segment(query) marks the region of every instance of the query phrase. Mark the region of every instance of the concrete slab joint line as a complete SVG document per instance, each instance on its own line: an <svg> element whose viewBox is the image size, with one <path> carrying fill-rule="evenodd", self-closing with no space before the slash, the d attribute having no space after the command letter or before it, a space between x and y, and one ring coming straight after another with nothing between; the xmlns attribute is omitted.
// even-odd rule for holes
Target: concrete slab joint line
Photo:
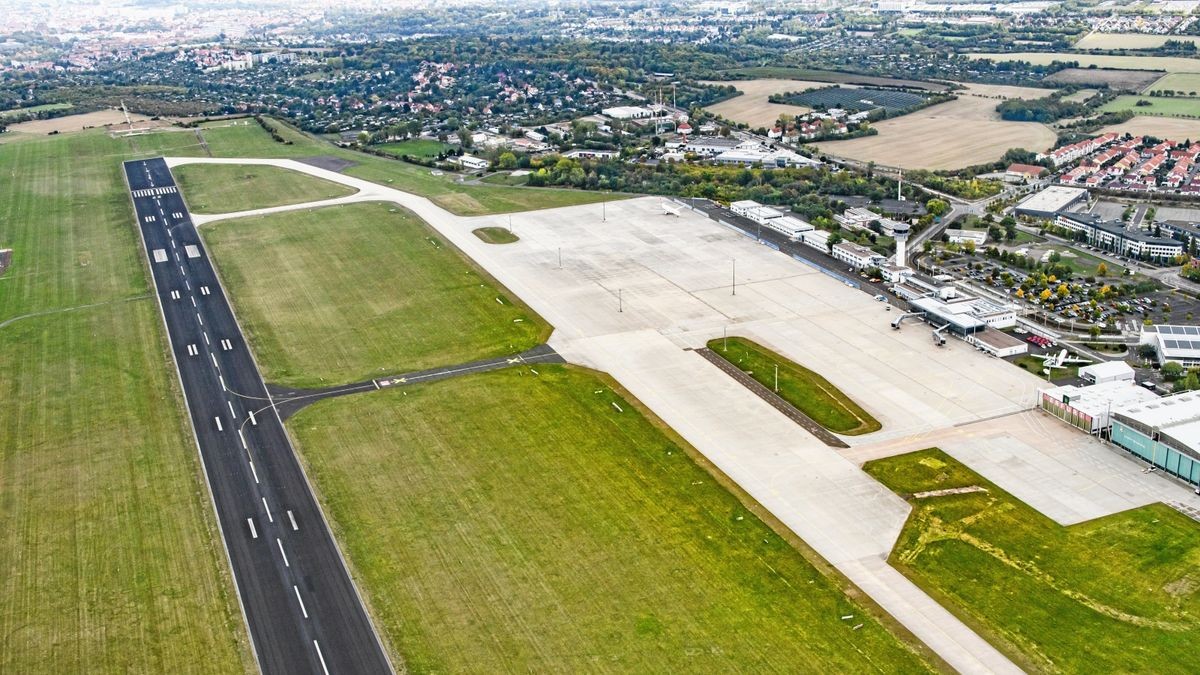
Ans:
<svg viewBox="0 0 1200 675"><path fill-rule="evenodd" d="M259 164L294 170L360 190L340 199L226 214L193 216L196 223L358 202L384 201L410 209L556 328L547 344L566 361L608 373L724 473L959 672L1020 672L1007 658L886 562L910 511L909 504L860 470L861 461L937 445L1005 490L1064 525L1169 497L1196 507L1200 502L1185 489L1143 474L1132 461L1091 438L1029 412L1041 380L956 340L934 349L924 329L890 329L888 312L868 295L712 221L701 208L664 216L661 197L611 201L604 210L595 204L511 214L511 224L522 240L507 246L488 246L470 233L480 227L509 227L509 214L461 218L426 198L292 160L169 158L169 166L190 163ZM797 421L694 351L732 330L815 371L869 411L884 427L878 432L840 439L847 447L831 447L812 435L796 433ZM1082 478L1078 466L1088 466L1092 474ZM730 292L736 268L737 294Z"/></svg>
<svg viewBox="0 0 1200 675"><path fill-rule="evenodd" d="M843 440L822 426L786 400L708 348L702 348L693 350L716 366L813 435L830 447L843 448L849 447Z"/></svg>

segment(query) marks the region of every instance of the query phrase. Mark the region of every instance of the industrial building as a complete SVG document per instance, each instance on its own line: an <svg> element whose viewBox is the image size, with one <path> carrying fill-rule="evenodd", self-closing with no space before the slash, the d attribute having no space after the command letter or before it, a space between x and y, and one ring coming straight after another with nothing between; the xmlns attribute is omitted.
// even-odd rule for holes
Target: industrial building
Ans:
<svg viewBox="0 0 1200 675"><path fill-rule="evenodd" d="M1135 379L1135 372L1133 368L1123 361L1104 361L1079 368L1078 373L1079 377L1094 384L1101 384L1111 382L1121 382L1132 383Z"/></svg>
<svg viewBox="0 0 1200 675"><path fill-rule="evenodd" d="M839 242L832 247L831 253L834 258L851 266L856 269L864 269L882 264L885 258L874 251L858 244L851 242Z"/></svg>
<svg viewBox="0 0 1200 675"><path fill-rule="evenodd" d="M987 236L987 232L982 230L968 230L949 228L945 230L948 241L960 244L970 241L979 249L986 243Z"/></svg>
<svg viewBox="0 0 1200 675"><path fill-rule="evenodd" d="M1002 358L1017 356L1028 352L1028 345L1025 341L990 327L986 327L982 330L972 334L967 339L968 343L973 344L981 350L994 356Z"/></svg>
<svg viewBox="0 0 1200 675"><path fill-rule="evenodd" d="M1186 392L1149 401L1112 407L1110 438L1112 442L1156 467L1192 483L1200 483L1200 392Z"/></svg>
<svg viewBox="0 0 1200 675"><path fill-rule="evenodd" d="M1085 386L1066 385L1039 390L1039 408L1088 433L1102 436L1109 426L1112 413L1124 407L1137 406L1158 398L1155 394L1128 381L1115 381Z"/></svg>
<svg viewBox="0 0 1200 675"><path fill-rule="evenodd" d="M736 215L744 217L758 224L783 234L793 240L797 240L801 234L816 229L811 224L780 209L764 205L752 200L743 200L730 203L730 210Z"/></svg>
<svg viewBox="0 0 1200 675"><path fill-rule="evenodd" d="M878 232L887 236L892 237L898 228L907 230L909 226L905 223L888 218L862 207L847 208L842 214L837 214L833 217L837 223L846 229L864 231L870 230L875 231L871 227L871 223L878 223Z"/></svg>
<svg viewBox="0 0 1200 675"><path fill-rule="evenodd" d="M1054 218L1060 213L1087 202L1089 194L1086 189L1061 186L1051 186L1022 200L1014 208L1015 214L1050 219Z"/></svg>
<svg viewBox="0 0 1200 675"><path fill-rule="evenodd" d="M627 120L642 119L651 117L653 113L650 109L639 106L614 106L616 107L605 108L601 110L602 114L612 119L621 120Z"/></svg>
<svg viewBox="0 0 1200 675"><path fill-rule="evenodd" d="M1200 366L1200 327L1194 326L1166 325L1150 325L1142 328L1139 344L1151 345L1155 348L1158 363L1173 361L1185 367Z"/></svg>

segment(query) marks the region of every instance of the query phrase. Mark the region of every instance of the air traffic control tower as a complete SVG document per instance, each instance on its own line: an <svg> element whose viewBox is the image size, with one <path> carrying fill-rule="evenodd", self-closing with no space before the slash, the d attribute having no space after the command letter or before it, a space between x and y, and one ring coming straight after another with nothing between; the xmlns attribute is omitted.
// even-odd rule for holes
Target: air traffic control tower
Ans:
<svg viewBox="0 0 1200 675"><path fill-rule="evenodd" d="M898 267L907 267L906 256L906 242L910 232L910 227L907 223L897 222L893 227L893 237L896 243L896 251L894 260L894 264Z"/></svg>

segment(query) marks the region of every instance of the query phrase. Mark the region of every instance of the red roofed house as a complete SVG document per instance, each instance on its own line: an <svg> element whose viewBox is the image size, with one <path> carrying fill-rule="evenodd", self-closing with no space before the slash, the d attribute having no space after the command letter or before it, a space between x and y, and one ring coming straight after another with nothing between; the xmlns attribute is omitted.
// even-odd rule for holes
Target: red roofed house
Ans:
<svg viewBox="0 0 1200 675"><path fill-rule="evenodd" d="M1043 166L1014 163L1007 168L1006 173L1006 177L1011 179L1018 180L1025 179L1034 180L1041 176L1046 170Z"/></svg>

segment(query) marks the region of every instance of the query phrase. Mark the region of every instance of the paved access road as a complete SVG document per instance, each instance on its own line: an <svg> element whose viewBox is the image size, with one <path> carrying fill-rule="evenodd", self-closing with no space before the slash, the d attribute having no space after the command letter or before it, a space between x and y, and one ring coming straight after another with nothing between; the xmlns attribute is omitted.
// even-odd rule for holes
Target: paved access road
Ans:
<svg viewBox="0 0 1200 675"><path fill-rule="evenodd" d="M170 171L163 159L125 162L124 167L169 338L228 555L260 669L266 674L331 673L391 673L392 669L276 413Z"/></svg>

